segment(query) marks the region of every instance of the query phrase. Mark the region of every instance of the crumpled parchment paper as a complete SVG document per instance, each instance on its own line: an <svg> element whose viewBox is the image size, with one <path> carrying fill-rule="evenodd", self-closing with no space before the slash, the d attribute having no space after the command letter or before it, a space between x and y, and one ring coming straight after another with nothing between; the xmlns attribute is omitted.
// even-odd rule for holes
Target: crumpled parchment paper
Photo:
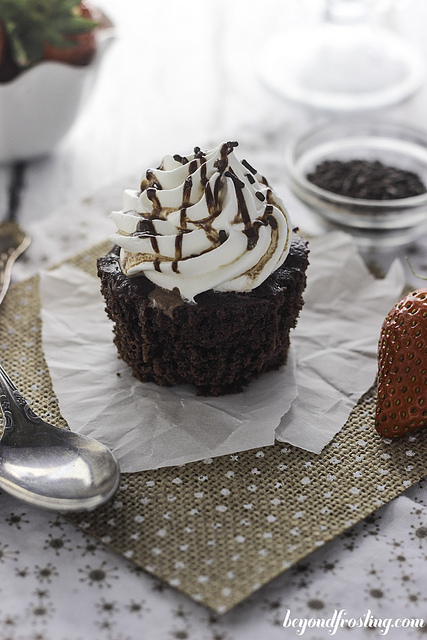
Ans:
<svg viewBox="0 0 427 640"><path fill-rule="evenodd" d="M287 365L252 382L243 393L215 398L198 397L190 386L164 388L151 383L141 383L132 377L129 367L118 358L113 342L112 325L105 313L98 280L69 264L50 271L41 271L40 283L43 347L61 412L72 430L97 438L112 449L119 461L123 472L132 472L189 462L273 444L275 439L318 453L342 427L357 400L374 382L376 371L376 350L382 320L399 296L404 284L403 267L395 261L384 280L376 280L369 273L350 237L338 231L312 240L305 303L297 328L290 333L292 347Z"/></svg>

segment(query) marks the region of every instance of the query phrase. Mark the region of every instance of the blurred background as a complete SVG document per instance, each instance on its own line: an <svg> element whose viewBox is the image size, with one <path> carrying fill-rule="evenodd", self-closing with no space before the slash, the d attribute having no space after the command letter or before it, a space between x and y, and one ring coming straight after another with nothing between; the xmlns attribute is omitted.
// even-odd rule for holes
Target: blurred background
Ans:
<svg viewBox="0 0 427 640"><path fill-rule="evenodd" d="M123 186L130 186L128 179L138 179L147 166L157 165L166 153L189 153L196 144L205 148L224 139L236 139L240 141L239 157L253 157L250 149L263 150L263 171L275 186L283 180L282 152L287 138L301 126L325 115L325 110L291 102L266 85L268 74L277 62L268 47L273 40L281 40L286 47L292 34L317 32L326 4L320 0L264 0L263 4L243 1L158 0L154 3L143 0L97 0L96 4L109 16L116 28L116 39L107 54L92 96L73 128L50 157L32 161L25 178L20 220L23 224L48 215L64 204L77 202L123 177ZM369 19L386 27L389 31L402 37L427 59L427 3L423 0L365 0L370 12ZM400 103L379 108L377 112L424 128L427 86L423 84L412 96ZM0 212L7 208L8 163L0 165ZM288 61L294 55L291 49L284 51Z"/></svg>

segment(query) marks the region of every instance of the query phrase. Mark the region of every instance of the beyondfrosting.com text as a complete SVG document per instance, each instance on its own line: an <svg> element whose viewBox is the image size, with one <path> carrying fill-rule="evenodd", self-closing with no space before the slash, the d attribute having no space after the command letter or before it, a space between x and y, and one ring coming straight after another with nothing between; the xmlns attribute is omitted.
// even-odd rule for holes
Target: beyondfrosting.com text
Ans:
<svg viewBox="0 0 427 640"><path fill-rule="evenodd" d="M342 628L363 628L376 629L382 636L386 636L391 629L396 629L423 628L426 624L424 620L420 618L384 618L376 617L369 609L364 615L356 617L351 617L345 609L339 610L334 610L333 614L327 618L293 618L288 608L282 625L286 629L291 629L295 630L296 635L301 636L308 630L313 629L325 629L330 636L336 635L337 631Z"/></svg>

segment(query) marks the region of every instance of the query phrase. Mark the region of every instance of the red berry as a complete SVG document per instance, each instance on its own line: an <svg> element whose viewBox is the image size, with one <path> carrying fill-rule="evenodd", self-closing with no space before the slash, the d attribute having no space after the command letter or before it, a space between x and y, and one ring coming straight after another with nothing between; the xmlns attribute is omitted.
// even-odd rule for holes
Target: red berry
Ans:
<svg viewBox="0 0 427 640"><path fill-rule="evenodd" d="M0 83L4 83L14 79L18 75L20 70L13 60L11 55L10 48L4 27L0 20Z"/></svg>
<svg viewBox="0 0 427 640"><path fill-rule="evenodd" d="M66 36L73 46L62 48L58 47L47 42L44 43L43 50L43 59L57 61L75 65L83 66L89 64L95 55L96 47L96 42L94 29L86 32L74 35ZM85 18L95 20L97 16L97 10L92 8L82 2L78 6L78 11L79 15Z"/></svg>
<svg viewBox="0 0 427 640"><path fill-rule="evenodd" d="M383 322L378 350L378 393L375 428L383 436L391 438L399 437L427 425L427 287L412 292L400 300L389 313Z"/></svg>
<svg viewBox="0 0 427 640"><path fill-rule="evenodd" d="M0 64L1 64L5 49L6 45L6 38L4 28L0 20Z"/></svg>

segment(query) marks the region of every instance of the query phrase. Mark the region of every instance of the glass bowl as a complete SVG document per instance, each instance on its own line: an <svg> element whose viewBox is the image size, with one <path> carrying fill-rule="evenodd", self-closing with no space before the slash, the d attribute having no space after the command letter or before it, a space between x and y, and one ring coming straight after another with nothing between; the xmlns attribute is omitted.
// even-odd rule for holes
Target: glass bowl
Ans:
<svg viewBox="0 0 427 640"><path fill-rule="evenodd" d="M340 195L319 187L306 178L322 161L329 160L347 161L352 160L380 160L383 164L415 173L427 187L427 133L398 123L368 119L352 118L325 122L306 131L289 142L285 151L286 177L288 184L297 197L319 215L325 222L349 231L363 241L393 245L405 243L417 237L422 230L427 231L427 193L411 197L382 200L364 199Z"/></svg>

